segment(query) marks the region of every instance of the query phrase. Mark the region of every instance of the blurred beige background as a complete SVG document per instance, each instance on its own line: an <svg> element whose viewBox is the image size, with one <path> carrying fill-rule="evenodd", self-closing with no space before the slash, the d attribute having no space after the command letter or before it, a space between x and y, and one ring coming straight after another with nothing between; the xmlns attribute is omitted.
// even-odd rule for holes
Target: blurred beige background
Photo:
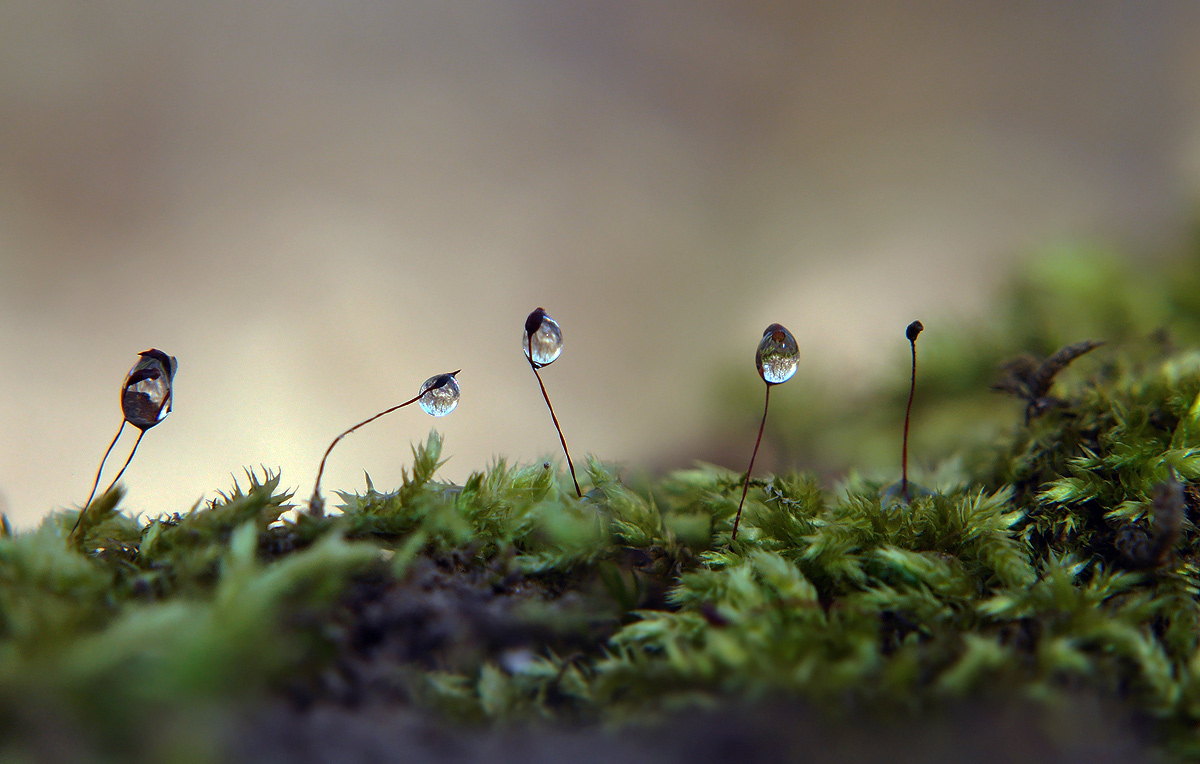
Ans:
<svg viewBox="0 0 1200 764"><path fill-rule="evenodd" d="M462 366L462 405L436 423L413 407L348 437L329 460L326 488L361 488L364 469L381 488L396 484L413 442L436 424L447 436L447 478L461 479L500 453L522 461L559 453L556 435L518 345L524 316L540 304L562 323L566 349L544 376L573 450L638 465L687 452L713 421L709 388L717 368L750 361L763 325L780 320L800 336L806 375L834 367L862 374L914 316L931 328L983 312L990 284L1022 253L1064 236L1108 236L1138 253L1168 248L1186 232L1200 174L1200 4L1121 2L976 3L638 2L84 2L0 0L0 414L0 491L6 511L22 526L85 498L101 453L120 421L118 387L138 352L153 345L179 357L175 413L147 436L127 478L130 511L183 511L248 466L277 467L306 500L322 450L342 428L413 395L425 377Z"/></svg>

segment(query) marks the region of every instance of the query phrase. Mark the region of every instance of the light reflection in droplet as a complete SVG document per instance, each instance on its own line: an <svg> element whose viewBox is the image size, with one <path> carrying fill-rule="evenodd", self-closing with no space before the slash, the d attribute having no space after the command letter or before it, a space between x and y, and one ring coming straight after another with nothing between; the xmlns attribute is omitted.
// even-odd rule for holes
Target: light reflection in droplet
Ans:
<svg viewBox="0 0 1200 764"><path fill-rule="evenodd" d="M121 400L123 415L128 422L144 431L162 421L171 412L173 378L177 364L175 359L156 349L151 349L140 354L140 360L130 371L123 386Z"/></svg>
<svg viewBox="0 0 1200 764"><path fill-rule="evenodd" d="M526 356L539 368L549 365L561 355L563 344L561 330L557 322L546 314L543 309L539 308L529 315L526 324L526 329L522 337L522 349ZM535 328L531 338L530 331L531 325Z"/></svg>
<svg viewBox="0 0 1200 764"><path fill-rule="evenodd" d="M779 324L771 324L764 332L756 354L756 364L761 377L769 385L782 383L790 379L795 373L798 367L799 351L796 340L786 328Z"/></svg>
<svg viewBox="0 0 1200 764"><path fill-rule="evenodd" d="M458 382L453 374L441 374L430 378L422 384L419 404L424 411L433 416L444 416L452 412L458 404L460 393Z"/></svg>

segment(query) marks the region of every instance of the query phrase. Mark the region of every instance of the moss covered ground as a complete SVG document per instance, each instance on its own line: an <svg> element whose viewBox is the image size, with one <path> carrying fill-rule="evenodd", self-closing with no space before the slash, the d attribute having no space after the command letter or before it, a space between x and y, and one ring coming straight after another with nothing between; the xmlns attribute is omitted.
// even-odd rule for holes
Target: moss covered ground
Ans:
<svg viewBox="0 0 1200 764"><path fill-rule="evenodd" d="M918 730L958 728L1064 751L1096 746L1091 761L1200 758L1200 542L1194 524L1200 510L1200 255L1145 269L1083 251L1058 251L1035 260L1008 288L987 323L923 335L913 448L927 492L906 503L880 500L890 481L879 455L895 460L908 377L845 400L815 384L799 405L773 410L767 440L798 469L753 477L737 541L729 541L744 475L707 464L655 478L626 478L597 458L581 470L582 500L553 464L492 464L457 486L438 479L444 444L436 432L416 448L401 486L339 493L341 511L317 518L296 512L278 474L252 472L211 503L146 521L120 513L120 488L95 499L73 537L76 510L54 512L37 528L0 537L0 753L9 761L422 760L444 743L463 757L508 761L490 734L542 740L526 761L607 750L621 760L685 760L725 751L746 761L785 760L817 744L842 750L869 718L895 760ZM1107 343L1056 370L1037 365L1062 347L1089 339ZM728 392L751 416L762 389L731 385ZM714 743L714 729L743 730ZM363 739L383 747L368 758Z"/></svg>

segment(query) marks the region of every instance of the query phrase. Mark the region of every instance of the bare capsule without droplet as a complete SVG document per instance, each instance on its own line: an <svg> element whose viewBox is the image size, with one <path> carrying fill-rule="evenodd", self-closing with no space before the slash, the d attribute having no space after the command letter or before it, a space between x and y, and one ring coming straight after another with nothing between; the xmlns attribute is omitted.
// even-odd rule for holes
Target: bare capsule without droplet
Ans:
<svg viewBox="0 0 1200 764"><path fill-rule="evenodd" d="M177 360L157 349L150 349L139 354L141 358L130 371L123 386L121 399L123 414L128 422L144 431L161 422L171 412L173 379L177 366Z"/></svg>
<svg viewBox="0 0 1200 764"><path fill-rule="evenodd" d="M422 384L419 404L424 411L433 416L444 416L452 412L458 404L460 393L460 389L455 376L459 371L452 373L437 375L428 379Z"/></svg>
<svg viewBox="0 0 1200 764"><path fill-rule="evenodd" d="M792 334L782 325L775 323L767 327L759 344L756 355L756 363L759 374L768 385L779 384L787 381L794 375L798 367L799 353L798 345Z"/></svg>
<svg viewBox="0 0 1200 764"><path fill-rule="evenodd" d="M561 355L563 344L562 334L558 323L550 317L539 307L528 315L525 324L525 329L522 339L522 349L528 359L538 368L546 367Z"/></svg>

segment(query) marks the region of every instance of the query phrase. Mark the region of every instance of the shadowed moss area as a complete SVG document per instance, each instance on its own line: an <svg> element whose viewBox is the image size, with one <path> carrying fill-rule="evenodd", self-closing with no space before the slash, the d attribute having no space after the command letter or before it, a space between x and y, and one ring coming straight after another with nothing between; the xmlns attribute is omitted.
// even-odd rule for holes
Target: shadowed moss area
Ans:
<svg viewBox="0 0 1200 764"><path fill-rule="evenodd" d="M340 493L341 513L319 518L295 514L278 475L254 473L210 504L143 524L118 513L119 488L94 501L72 540L76 511L50 515L37 530L0 537L0 747L9 760L223 761L235 750L266 758L245 719L284 717L409 725L414 713L452 725L555 723L638 724L733 704L798 703L844 725L858 718L938 719L951 709L1021 701L1046 711L1029 715L1034 726L1086 696L1135 732L1139 743L1185 759L1200 756L1200 613L1196 520L1200 466L1200 268L1153 274L1070 252L1041 261L1015 284L994 325L922 345L917 433L941 406L949 413L913 447L938 453L943 468L920 477L930 491L907 504L880 500L887 486L854 473L832 486L803 471L752 479L737 543L729 541L744 476L705 464L653 480L628 481L597 459L588 462L582 500L551 464L494 464L455 486L436 479L444 444L436 433L414 450L411 470L396 489ZM1000 360L1024 351L1045 358L1063 345L1090 338L1108 343L1062 369L1050 390L1058 403L1025 420L1025 402L990 391ZM814 450L837 424L791 412L781 433ZM867 420L848 425L868 442L884 436L897 452L899 427ZM900 384L875 396L880 411L903 411Z"/></svg>

